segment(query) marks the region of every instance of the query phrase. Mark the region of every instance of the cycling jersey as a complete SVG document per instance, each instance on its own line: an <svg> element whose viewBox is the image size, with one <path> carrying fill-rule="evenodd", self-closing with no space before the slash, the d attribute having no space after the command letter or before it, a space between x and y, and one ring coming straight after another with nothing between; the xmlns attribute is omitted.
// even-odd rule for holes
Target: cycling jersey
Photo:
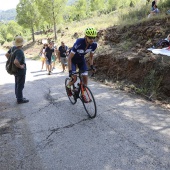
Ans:
<svg viewBox="0 0 170 170"><path fill-rule="evenodd" d="M72 62L77 63L85 62L84 61L84 56L88 53L94 53L97 47L97 43L95 42L94 42L87 47L87 50L86 47L86 42L85 38L81 38L77 39L77 40L71 50L71 52L75 54L72 59Z"/></svg>

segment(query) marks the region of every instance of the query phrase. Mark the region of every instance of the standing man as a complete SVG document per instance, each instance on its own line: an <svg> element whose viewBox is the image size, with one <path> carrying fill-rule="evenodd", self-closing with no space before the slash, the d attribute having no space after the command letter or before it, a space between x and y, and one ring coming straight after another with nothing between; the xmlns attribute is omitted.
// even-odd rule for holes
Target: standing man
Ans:
<svg viewBox="0 0 170 170"><path fill-rule="evenodd" d="M27 100L27 99L23 97L23 91L25 82L26 72L26 68L25 57L24 53L22 49L22 47L25 41L24 41L22 36L16 36L13 43L14 46L7 52L5 56L8 58L11 52L14 52L12 51L16 50L14 54L13 54L15 58L14 63L18 69L18 72L14 75L15 77L15 94L17 99L17 103L20 104L29 102L29 100Z"/></svg>
<svg viewBox="0 0 170 170"><path fill-rule="evenodd" d="M67 57L66 59L68 52L68 48L64 43L62 40L61 45L58 50L59 63L60 62L61 62L63 70L64 73L65 69L67 62Z"/></svg>
<svg viewBox="0 0 170 170"><path fill-rule="evenodd" d="M48 75L50 75L52 70L52 52L53 54L55 50L54 50L53 46L54 46L53 42L50 42L48 47L45 49L46 63L47 65Z"/></svg>

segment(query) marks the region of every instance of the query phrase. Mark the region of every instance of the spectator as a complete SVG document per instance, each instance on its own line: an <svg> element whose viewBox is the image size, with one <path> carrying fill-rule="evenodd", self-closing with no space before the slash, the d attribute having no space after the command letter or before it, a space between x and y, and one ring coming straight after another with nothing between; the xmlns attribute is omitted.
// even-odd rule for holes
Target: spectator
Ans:
<svg viewBox="0 0 170 170"><path fill-rule="evenodd" d="M60 61L62 65L63 73L65 70L65 68L67 64L67 59L68 51L68 47L65 45L63 41L62 40L61 45L58 50L59 63Z"/></svg>
<svg viewBox="0 0 170 170"><path fill-rule="evenodd" d="M25 41L24 42L23 37L19 36L16 36L13 43L14 45L6 54L5 56L8 58L11 52L17 49L18 50L14 53L15 61L14 59L14 64L18 67L18 71L16 75L15 76L15 94L17 99L17 103L20 104L29 102L29 100L23 97L23 91L25 83L26 72L26 68L25 57L24 53L22 49L22 47Z"/></svg>
<svg viewBox="0 0 170 170"><path fill-rule="evenodd" d="M46 49L48 45L46 44L44 44L44 45L40 52L40 55L42 63L41 72L43 69L44 63L46 66L46 71L47 69L46 60L45 53L45 49Z"/></svg>
<svg viewBox="0 0 170 170"><path fill-rule="evenodd" d="M55 51L53 47L53 45L54 45L51 41L48 46L45 50L46 61L47 67L48 75L50 75L52 70L52 53L56 52Z"/></svg>
<svg viewBox="0 0 170 170"><path fill-rule="evenodd" d="M53 44L53 47L55 52L52 53L52 70L55 69L56 61L56 55L57 51L56 47L57 49L56 45Z"/></svg>
<svg viewBox="0 0 170 170"><path fill-rule="evenodd" d="M154 9L155 4L156 6L156 0L154 0L153 2L152 0L152 4L151 11L155 10Z"/></svg>

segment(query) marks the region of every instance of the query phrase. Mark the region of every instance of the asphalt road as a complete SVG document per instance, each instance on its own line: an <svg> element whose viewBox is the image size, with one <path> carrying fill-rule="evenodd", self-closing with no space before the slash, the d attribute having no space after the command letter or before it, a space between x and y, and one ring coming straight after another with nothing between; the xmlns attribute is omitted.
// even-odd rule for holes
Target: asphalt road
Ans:
<svg viewBox="0 0 170 170"><path fill-rule="evenodd" d="M0 170L170 170L170 111L162 108L142 99L108 87L91 80L89 82L89 86L95 97L98 111L96 119L89 119L80 100L73 106L69 101L65 92L64 83L67 73L62 73L60 69L55 69L52 75L48 76L46 71L39 72L41 65L40 61L35 61L27 60L27 77L23 95L31 101L29 103L17 105L14 93L14 76L8 75L5 69L5 63L6 59L3 51L0 51Z"/></svg>

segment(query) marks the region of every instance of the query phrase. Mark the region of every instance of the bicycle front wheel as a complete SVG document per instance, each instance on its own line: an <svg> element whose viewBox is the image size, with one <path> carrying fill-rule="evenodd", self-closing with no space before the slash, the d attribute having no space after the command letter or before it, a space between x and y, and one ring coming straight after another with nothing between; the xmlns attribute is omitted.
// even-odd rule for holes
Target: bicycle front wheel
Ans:
<svg viewBox="0 0 170 170"><path fill-rule="evenodd" d="M83 87L84 92L83 92L85 94L82 94L82 92L81 93L81 100L85 109L87 113L90 118L95 118L97 113L97 109L95 100L93 95L91 91L88 87L84 85L84 89Z"/></svg>
<svg viewBox="0 0 170 170"><path fill-rule="evenodd" d="M73 105L77 102L77 99L75 93L73 91L73 86L71 86L71 90L72 91L68 92L67 87L68 82L69 84L70 78L66 78L65 81L65 85L66 93L70 101Z"/></svg>

